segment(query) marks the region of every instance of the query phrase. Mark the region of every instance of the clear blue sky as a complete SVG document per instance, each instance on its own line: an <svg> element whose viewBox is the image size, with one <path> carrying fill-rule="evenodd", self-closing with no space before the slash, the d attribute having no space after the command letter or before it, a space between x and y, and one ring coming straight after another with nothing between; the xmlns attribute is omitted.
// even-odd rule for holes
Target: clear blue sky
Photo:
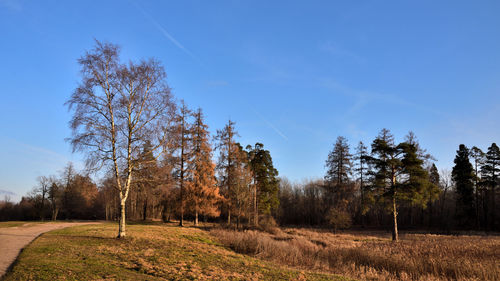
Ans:
<svg viewBox="0 0 500 281"><path fill-rule="evenodd" d="M70 116L64 104L80 80L77 58L94 45L94 38L122 45L124 60L157 57L165 65L169 83L178 99L184 99L192 108L203 107L212 132L222 127L229 117L236 122L242 145L261 142L270 150L280 175L296 180L324 176L324 160L338 135L346 136L353 147L360 139L369 144L382 127L389 128L400 141L410 129L415 132L423 147L436 157L438 168L450 168L459 143L486 149L492 142L500 141L500 1L38 1L0 0L0 190L23 195L34 186L37 176L57 173L69 161L75 161L80 168L82 156L72 154L69 144L63 140L71 134L68 125Z"/></svg>

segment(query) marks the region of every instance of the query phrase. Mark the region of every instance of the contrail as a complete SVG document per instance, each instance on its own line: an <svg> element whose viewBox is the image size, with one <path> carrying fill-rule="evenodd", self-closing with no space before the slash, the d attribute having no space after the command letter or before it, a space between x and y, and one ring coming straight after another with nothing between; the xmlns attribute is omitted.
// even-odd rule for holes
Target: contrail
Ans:
<svg viewBox="0 0 500 281"><path fill-rule="evenodd" d="M155 20L152 16L139 6L140 5L134 2L135 1L130 1L158 30L171 42L177 47L199 63L203 65L203 63L189 50L185 47L177 40L170 34L167 31L164 27Z"/></svg>
<svg viewBox="0 0 500 281"><path fill-rule="evenodd" d="M254 109L252 109L257 116L262 120L270 127L279 135L283 138L288 141L288 137L285 135L270 122L262 116L259 112Z"/></svg>

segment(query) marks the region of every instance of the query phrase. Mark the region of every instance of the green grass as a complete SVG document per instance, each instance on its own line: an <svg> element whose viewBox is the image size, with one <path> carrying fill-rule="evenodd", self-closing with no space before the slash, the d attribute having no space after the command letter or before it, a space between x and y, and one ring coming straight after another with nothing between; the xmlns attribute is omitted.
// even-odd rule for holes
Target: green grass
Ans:
<svg viewBox="0 0 500 281"><path fill-rule="evenodd" d="M5 276L4 280L149 280L290 280L346 280L340 276L317 272L312 272L285 267L274 263L236 253L218 243L204 230L188 227L181 228L173 225L141 225L137 224L127 225L127 239L116 239L117 225L112 222L99 225L92 225L73 227L47 233L38 238L23 251L13 269Z"/></svg>

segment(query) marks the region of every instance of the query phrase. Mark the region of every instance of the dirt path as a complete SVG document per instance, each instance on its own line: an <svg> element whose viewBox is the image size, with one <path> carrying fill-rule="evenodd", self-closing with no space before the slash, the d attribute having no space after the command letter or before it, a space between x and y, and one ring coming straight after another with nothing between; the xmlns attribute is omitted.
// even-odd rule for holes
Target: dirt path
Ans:
<svg viewBox="0 0 500 281"><path fill-rule="evenodd" d="M0 277L4 275L9 267L15 260L23 248L37 237L42 234L49 231L74 226L90 224L95 224L99 222L70 222L66 223L62 222L60 223L50 223L32 224L28 223L22 226L12 227L0 228Z"/></svg>

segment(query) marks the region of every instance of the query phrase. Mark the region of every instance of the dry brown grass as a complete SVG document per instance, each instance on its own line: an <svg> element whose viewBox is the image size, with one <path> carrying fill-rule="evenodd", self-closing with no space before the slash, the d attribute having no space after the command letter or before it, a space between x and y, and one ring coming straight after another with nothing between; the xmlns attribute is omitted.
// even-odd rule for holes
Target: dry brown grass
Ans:
<svg viewBox="0 0 500 281"><path fill-rule="evenodd" d="M296 229L288 228L269 233L249 230L241 232L219 229L212 230L211 234L218 238L221 242L238 252L296 267L325 271L365 280L500 280L500 236L455 236L412 234L403 235L401 240L397 243L392 242L388 234L382 233L362 233L336 234L326 231L306 229Z"/></svg>

